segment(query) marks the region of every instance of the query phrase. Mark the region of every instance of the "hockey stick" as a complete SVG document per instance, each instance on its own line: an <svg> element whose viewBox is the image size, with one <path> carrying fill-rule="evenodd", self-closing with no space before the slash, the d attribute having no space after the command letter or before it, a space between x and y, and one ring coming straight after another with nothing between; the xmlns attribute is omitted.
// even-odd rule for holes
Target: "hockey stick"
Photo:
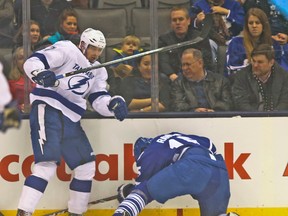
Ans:
<svg viewBox="0 0 288 216"><path fill-rule="evenodd" d="M89 202L88 205L88 206L96 204L102 203L116 199L117 199L117 195L115 195L101 199ZM61 214L63 214L67 212L68 212L68 208L67 208L65 209L64 209L50 213L43 215L44 216L57 216Z"/></svg>
<svg viewBox="0 0 288 216"><path fill-rule="evenodd" d="M204 40L208 35L212 25L213 20L212 15L213 14L206 14L206 17L203 23L202 32L201 30L200 35L193 39L192 40L179 43L159 48L152 50L129 56L119 59L113 60L108 62L93 66L65 73L66 74L61 74L56 76L56 79L59 79L71 76L77 74L86 72L90 70L108 66L122 62L147 55L163 52L183 47L195 44L200 42Z"/></svg>

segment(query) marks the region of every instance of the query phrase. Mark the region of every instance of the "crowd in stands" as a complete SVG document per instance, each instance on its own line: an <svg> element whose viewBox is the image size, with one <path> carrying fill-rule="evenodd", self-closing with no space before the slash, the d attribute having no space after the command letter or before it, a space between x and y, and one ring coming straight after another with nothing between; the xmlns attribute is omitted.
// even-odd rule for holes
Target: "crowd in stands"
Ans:
<svg viewBox="0 0 288 216"><path fill-rule="evenodd" d="M165 33L161 33L158 38L158 47L163 47L192 40L201 34L202 29L207 28L203 23L208 16L212 16L213 22L208 37L195 44L159 53L158 58L158 71L152 71L152 55L147 55L117 63L106 68L108 73L108 84L111 95L121 94L126 100L130 112L152 112L151 83L152 73L157 73L159 78L159 111L186 112L246 111L273 111L288 110L288 17L283 15L283 9L267 0L260 1L256 0L189 0L187 6L170 6L170 28ZM31 15L30 30L31 52L41 49L62 40L70 40L78 46L80 33L84 30L79 27L79 16L74 8L91 9L97 9L98 0L32 0L31 5ZM24 76L23 69L24 58L23 49L22 0L0 0L0 49L8 49L11 53L0 55L1 60L6 67L5 75L8 79L13 98L18 101L19 109L24 111L24 93L27 89L25 82L30 81ZM113 47L112 60L125 58L150 50L143 46L142 36L129 32L117 46ZM35 85L31 82L28 86L28 92L32 90ZM143 8L147 6L147 1L143 0L141 4ZM117 25L117 23L107 23L107 25Z"/></svg>

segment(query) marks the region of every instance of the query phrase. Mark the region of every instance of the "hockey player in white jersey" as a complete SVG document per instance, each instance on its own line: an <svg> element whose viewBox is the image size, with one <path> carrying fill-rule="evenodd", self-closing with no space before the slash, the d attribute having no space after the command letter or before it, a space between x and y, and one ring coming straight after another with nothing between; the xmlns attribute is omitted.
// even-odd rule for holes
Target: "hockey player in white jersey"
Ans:
<svg viewBox="0 0 288 216"><path fill-rule="evenodd" d="M1 62L0 63L0 131L5 132L8 128L12 128L13 127L18 128L20 127L21 117L19 110L18 111L15 103L13 106L12 97L10 91L9 86L5 77L3 73L3 66Z"/></svg>
<svg viewBox="0 0 288 216"><path fill-rule="evenodd" d="M89 67L96 64L100 64L97 60L106 45L105 38L101 31L88 28L81 35L79 47L75 46L71 41L60 41L44 49L33 54L24 64L24 70L31 80L37 83L36 87L30 95L31 107L30 118L31 136L35 162L33 173L26 178L20 198L17 214L18 216L27 215L32 215L49 181L55 174L57 165L62 157L74 174L70 184L69 191L68 211L70 216L81 215L87 210L87 206L91 190L92 180L95 174L95 155L87 137L80 124L80 120L86 109L86 97L93 108L100 114L104 116L112 116L121 121L127 116L127 107L124 99L120 96L111 97L107 91L106 86L107 73L105 68L94 69L87 72L56 80L56 76L71 71Z"/></svg>

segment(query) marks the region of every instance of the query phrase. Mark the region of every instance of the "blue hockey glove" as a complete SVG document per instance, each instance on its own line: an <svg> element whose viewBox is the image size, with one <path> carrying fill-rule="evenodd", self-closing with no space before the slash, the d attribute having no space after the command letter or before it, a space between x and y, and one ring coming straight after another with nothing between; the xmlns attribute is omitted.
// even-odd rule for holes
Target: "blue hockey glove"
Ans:
<svg viewBox="0 0 288 216"><path fill-rule="evenodd" d="M131 192L134 188L134 184L128 183L130 184L123 184L118 187L117 192L117 199L120 204Z"/></svg>
<svg viewBox="0 0 288 216"><path fill-rule="evenodd" d="M126 103L124 99L120 96L113 96L110 100L108 107L108 109L112 112L114 112L115 118L121 121L123 121L126 117L128 113L128 111Z"/></svg>
<svg viewBox="0 0 288 216"><path fill-rule="evenodd" d="M56 76L54 72L48 70L42 69L44 70L37 70L32 72L32 74L35 76L32 79L34 82L45 87L53 87L55 84L56 80Z"/></svg>
<svg viewBox="0 0 288 216"><path fill-rule="evenodd" d="M19 128L21 123L21 114L19 110L17 108L17 102L13 101L7 105L2 113L0 113L0 131L5 132L6 132L7 129L12 128Z"/></svg>

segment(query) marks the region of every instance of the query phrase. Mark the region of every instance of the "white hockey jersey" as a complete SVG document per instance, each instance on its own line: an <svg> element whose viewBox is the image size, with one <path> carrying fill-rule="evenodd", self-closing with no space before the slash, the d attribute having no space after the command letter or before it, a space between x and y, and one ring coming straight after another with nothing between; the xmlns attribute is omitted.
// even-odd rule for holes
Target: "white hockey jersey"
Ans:
<svg viewBox="0 0 288 216"><path fill-rule="evenodd" d="M107 91L107 77L108 77L106 69L102 67L102 68L92 70L82 73L60 79L55 83L55 87L44 88L43 86L37 84L35 88L30 95L30 101L31 103L36 100L42 101L61 111L66 116L75 122L80 120L86 109L86 96L92 105L93 109L103 116L113 116L114 114L110 112L107 106L111 98L111 97ZM24 64L24 69L31 81L33 76L32 71L40 69L46 69L52 71L57 75L63 74L84 68L91 67L91 64L82 53L79 48L69 41L59 41L51 46L36 52L29 57ZM93 65L101 63L96 61Z"/></svg>
<svg viewBox="0 0 288 216"><path fill-rule="evenodd" d="M3 73L3 66L0 62L0 113L3 112L5 105L6 105L11 101L12 97L10 91L9 86L5 77Z"/></svg>

